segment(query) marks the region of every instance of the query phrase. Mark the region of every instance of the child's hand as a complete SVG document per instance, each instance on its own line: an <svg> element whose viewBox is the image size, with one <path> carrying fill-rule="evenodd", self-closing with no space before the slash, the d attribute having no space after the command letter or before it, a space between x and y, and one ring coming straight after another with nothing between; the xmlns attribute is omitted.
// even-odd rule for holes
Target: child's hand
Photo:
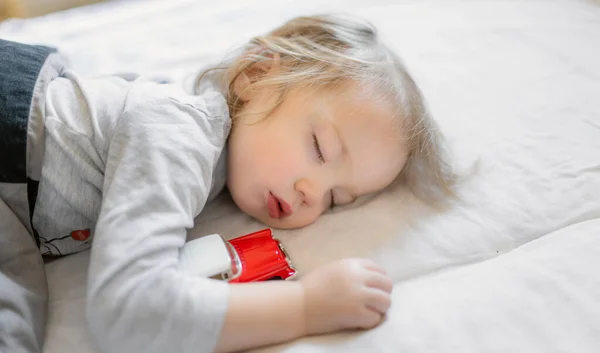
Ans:
<svg viewBox="0 0 600 353"><path fill-rule="evenodd" d="M331 263L315 270L299 280L304 289L305 321L307 334L318 334L345 329L362 328L372 328L381 322L391 303L390 295L393 285L392 281L379 266L372 261L364 259L346 259Z"/></svg>
<svg viewBox="0 0 600 353"><path fill-rule="evenodd" d="M381 322L390 305L391 280L380 267L371 261L360 259L347 259L328 264L308 274L298 281L272 281L237 284L231 284L226 318L216 349L220 352L232 352L286 341L310 334L318 334L345 329L374 327Z"/></svg>

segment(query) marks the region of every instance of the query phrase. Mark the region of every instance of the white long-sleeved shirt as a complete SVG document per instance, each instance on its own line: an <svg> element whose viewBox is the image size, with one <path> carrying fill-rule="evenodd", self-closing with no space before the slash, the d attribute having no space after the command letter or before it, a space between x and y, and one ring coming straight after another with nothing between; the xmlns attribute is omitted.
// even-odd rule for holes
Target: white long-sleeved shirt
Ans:
<svg viewBox="0 0 600 353"><path fill-rule="evenodd" d="M106 352L211 352L217 341L227 308L228 285L224 282L193 276L179 269L179 253L186 240L186 231L209 200L224 187L225 145L231 126L225 98L217 89L209 89L197 96L187 94L176 87L141 80L129 82L120 78L84 79L66 70L63 75L50 83L45 99L45 137L41 177L32 225L39 233L43 252L55 254L73 253L91 247L86 313L91 333L99 347ZM91 234L74 232L89 229Z"/></svg>

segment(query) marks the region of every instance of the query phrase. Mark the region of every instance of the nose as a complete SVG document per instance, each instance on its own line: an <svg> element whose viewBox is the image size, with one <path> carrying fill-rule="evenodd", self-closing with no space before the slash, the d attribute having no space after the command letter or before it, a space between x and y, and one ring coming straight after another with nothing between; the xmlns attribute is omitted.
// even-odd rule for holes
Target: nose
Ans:
<svg viewBox="0 0 600 353"><path fill-rule="evenodd" d="M320 204L323 202L325 191L326 193L326 187L322 184L314 180L305 179L300 179L293 185L296 191L300 196L302 202L306 203L309 207Z"/></svg>

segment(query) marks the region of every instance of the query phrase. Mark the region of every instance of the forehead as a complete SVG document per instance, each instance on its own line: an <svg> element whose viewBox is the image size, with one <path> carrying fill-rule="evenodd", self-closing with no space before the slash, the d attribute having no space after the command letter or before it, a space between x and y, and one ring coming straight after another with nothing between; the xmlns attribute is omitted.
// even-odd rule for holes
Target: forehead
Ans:
<svg viewBox="0 0 600 353"><path fill-rule="evenodd" d="M400 172L406 161L408 153L400 123L401 118L393 105L374 93L372 89L364 88L357 85L351 85L345 89L332 91L321 96L324 104L324 119L328 120L341 138L348 161L347 174L352 180L348 180L356 194L364 194L379 190L393 181Z"/></svg>

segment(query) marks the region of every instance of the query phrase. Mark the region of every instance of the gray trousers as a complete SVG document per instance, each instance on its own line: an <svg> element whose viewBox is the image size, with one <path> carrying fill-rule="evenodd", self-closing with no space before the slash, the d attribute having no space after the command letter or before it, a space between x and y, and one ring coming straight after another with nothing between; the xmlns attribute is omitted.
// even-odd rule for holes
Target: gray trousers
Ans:
<svg viewBox="0 0 600 353"><path fill-rule="evenodd" d="M38 180L28 172L28 130L34 90L38 88L39 74L45 62L55 49L42 46L35 46L0 40L0 353L42 352L47 312L48 290L43 260L38 247L36 233L30 223L37 194Z"/></svg>
<svg viewBox="0 0 600 353"><path fill-rule="evenodd" d="M48 290L43 260L33 238L12 210L8 207L4 201L0 200L0 353L21 353L42 352L47 313Z"/></svg>

